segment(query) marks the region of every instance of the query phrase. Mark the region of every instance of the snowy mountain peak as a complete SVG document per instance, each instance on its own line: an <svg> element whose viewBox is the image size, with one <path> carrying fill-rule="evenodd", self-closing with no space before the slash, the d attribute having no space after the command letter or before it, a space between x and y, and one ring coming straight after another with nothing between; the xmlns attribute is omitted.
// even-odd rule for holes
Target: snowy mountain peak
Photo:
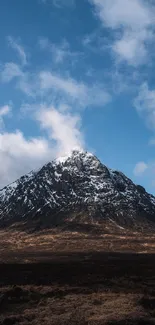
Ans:
<svg viewBox="0 0 155 325"><path fill-rule="evenodd" d="M91 153L80 150L74 150L74 151L43 166L40 170L29 173L6 187L0 191L0 225L3 226L22 221L27 222L34 221L44 225L52 226L63 222L71 221L93 223L98 222L102 223L106 220L111 220L119 226L136 227L141 223L147 224L151 222L155 223L155 198L146 192L144 188L136 185L121 172L111 170L104 165Z"/></svg>
<svg viewBox="0 0 155 325"><path fill-rule="evenodd" d="M94 155L86 151L82 150L75 150L71 151L68 155L61 156L63 157L58 157L55 161L58 163L62 163L62 164L66 162L66 161L70 162L69 161L75 162L79 160L83 160L83 161L87 162L91 159L94 159L95 157Z"/></svg>

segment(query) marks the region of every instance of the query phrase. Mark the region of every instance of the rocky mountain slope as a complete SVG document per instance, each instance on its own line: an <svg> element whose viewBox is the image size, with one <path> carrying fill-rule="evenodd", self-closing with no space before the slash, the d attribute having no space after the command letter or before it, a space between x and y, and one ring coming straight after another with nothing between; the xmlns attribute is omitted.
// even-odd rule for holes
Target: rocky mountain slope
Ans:
<svg viewBox="0 0 155 325"><path fill-rule="evenodd" d="M93 224L93 223L109 221L119 227L136 227L140 224L144 225L155 224L155 197L147 193L143 187L136 185L122 173L108 168L99 161L95 156L90 153L81 151L73 151L69 156L61 158L47 164L37 171L33 171L0 190L0 227L10 225L16 222L36 223L39 227L59 225L68 221L71 223L84 223Z"/></svg>

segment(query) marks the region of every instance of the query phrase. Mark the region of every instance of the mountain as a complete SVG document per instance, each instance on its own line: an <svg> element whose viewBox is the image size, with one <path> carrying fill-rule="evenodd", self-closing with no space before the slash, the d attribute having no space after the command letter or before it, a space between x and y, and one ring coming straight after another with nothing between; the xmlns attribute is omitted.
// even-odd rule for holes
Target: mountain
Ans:
<svg viewBox="0 0 155 325"><path fill-rule="evenodd" d="M37 171L33 171L0 190L0 226L3 227L16 223L35 224L39 227L51 227L63 224L92 224L109 222L119 227L137 228L141 225L144 226L155 225L155 197L147 193L143 187L135 184L121 172L109 169L98 160L93 154L82 151L73 151L70 155L58 159L45 165Z"/></svg>

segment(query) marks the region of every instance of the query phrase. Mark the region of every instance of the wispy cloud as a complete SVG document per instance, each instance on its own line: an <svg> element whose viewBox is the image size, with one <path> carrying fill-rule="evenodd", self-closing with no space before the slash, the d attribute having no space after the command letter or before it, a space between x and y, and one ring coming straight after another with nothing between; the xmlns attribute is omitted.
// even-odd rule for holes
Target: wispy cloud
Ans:
<svg viewBox="0 0 155 325"><path fill-rule="evenodd" d="M85 107L91 106L94 105L99 106L103 106L108 103L111 99L111 97L109 93L104 89L104 87L98 84L92 86L88 85L83 82L78 82L70 77L63 77L57 74L52 73L47 71L44 71L40 73L41 90L42 89L47 90L47 91L52 89L56 91L61 92L71 99L76 100L78 105Z"/></svg>
<svg viewBox="0 0 155 325"><path fill-rule="evenodd" d="M5 105L1 107L0 108L0 117L1 117L5 116L9 114L11 110L11 106L9 105Z"/></svg>
<svg viewBox="0 0 155 325"><path fill-rule="evenodd" d="M133 173L134 171L134 175L137 176L142 176L148 168L148 164L147 164L144 162L138 162L135 167Z"/></svg>
<svg viewBox="0 0 155 325"><path fill-rule="evenodd" d="M109 50L109 47L107 37L103 36L102 30L101 28L96 30L95 30L91 33L84 35L84 37L82 39L82 44L86 50L87 49L90 53L92 52L98 55L103 54L103 51L108 50Z"/></svg>
<svg viewBox="0 0 155 325"><path fill-rule="evenodd" d="M6 39L8 39L8 43L10 47L11 45L12 49L14 49L16 51L20 59L22 64L25 65L27 64L27 56L23 46L21 44L20 45L18 41L13 38L13 37L10 36Z"/></svg>
<svg viewBox="0 0 155 325"><path fill-rule="evenodd" d="M80 55L81 57L81 53L77 52L71 51L69 43L65 39L58 43L57 44L50 42L48 38L40 38L39 41L39 45L42 50L44 50L49 51L52 55L52 59L56 64L60 64L65 62L63 61L69 61L73 66L78 59Z"/></svg>
<svg viewBox="0 0 155 325"><path fill-rule="evenodd" d="M65 6L74 7L75 5L75 1L77 0L64 0L66 1L62 0L42 0L42 2L46 4L49 3L50 3L59 8L61 8Z"/></svg>
<svg viewBox="0 0 155 325"><path fill-rule="evenodd" d="M5 125L4 123L4 119L6 116L10 116L10 115L12 108L10 104L9 105L5 105L0 107L0 129L3 130Z"/></svg>
<svg viewBox="0 0 155 325"><path fill-rule="evenodd" d="M153 38L153 32L155 25L155 21L154 17L155 11L155 7L152 2L147 2L143 0L89 0L95 7L95 12L98 16L102 23L104 28L106 27L110 29L113 34L114 40L112 44L111 43L111 48L117 60L122 61L126 61L130 65L136 66L144 63L148 58L148 45L152 42Z"/></svg>
<svg viewBox="0 0 155 325"><path fill-rule="evenodd" d="M18 89L26 95L26 96L34 98L38 97L42 98L42 91L40 87L39 81L38 80L38 76L37 74L32 72L32 73L28 71L22 73L24 74L18 78L16 84L16 88Z"/></svg>
<svg viewBox="0 0 155 325"><path fill-rule="evenodd" d="M1 68L0 74L0 78L2 82L7 83L11 81L13 81L11 80L18 77L22 77L23 75L23 73L19 65L18 65L13 62L7 62L9 63L5 63Z"/></svg>
<svg viewBox="0 0 155 325"><path fill-rule="evenodd" d="M0 79L2 83L9 83L12 81L14 81L14 86L15 88L20 90L21 91L26 95L30 97L36 97L37 93L40 90L40 94L41 96L41 90L39 88L37 75L28 70L23 70L23 67L18 64L16 64L13 62L8 62L1 66L0 77Z"/></svg>
<svg viewBox="0 0 155 325"><path fill-rule="evenodd" d="M150 161L146 162L142 161L136 164L134 169L133 172L134 176L138 179L138 178L142 180L147 180L145 181L149 182L150 186L152 189L153 190L155 186L155 161Z"/></svg>
<svg viewBox="0 0 155 325"><path fill-rule="evenodd" d="M144 118L145 118L148 125L150 127L154 129L155 127L155 91L154 89L150 90L148 85L146 81L144 84L142 84L139 90L139 92L137 96L134 101L134 105L140 115Z"/></svg>
<svg viewBox="0 0 155 325"><path fill-rule="evenodd" d="M103 106L111 101L111 96L104 86L99 83L95 83L91 85L84 82L80 82L68 75L66 76L51 72L52 71L42 71L35 73L29 71L25 71L18 65L12 62L4 64L1 70L0 75L1 82L8 83L15 79L14 86L30 97L39 97L43 99L47 94L54 99L55 98L62 103L62 100L64 100L66 104L72 104L76 102L76 105L80 107L99 106Z"/></svg>
<svg viewBox="0 0 155 325"><path fill-rule="evenodd" d="M81 97L85 96L86 88L85 84L83 83L79 83L73 79L71 78L65 78L57 74L52 73L48 71L42 71L40 74L41 88L44 89L57 89L64 92L65 93L74 98L78 98L80 95Z"/></svg>

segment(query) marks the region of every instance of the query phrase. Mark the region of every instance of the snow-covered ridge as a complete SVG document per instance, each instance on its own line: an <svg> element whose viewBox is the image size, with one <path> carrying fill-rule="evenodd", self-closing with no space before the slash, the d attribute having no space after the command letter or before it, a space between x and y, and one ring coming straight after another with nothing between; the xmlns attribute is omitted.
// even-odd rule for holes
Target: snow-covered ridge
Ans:
<svg viewBox="0 0 155 325"><path fill-rule="evenodd" d="M113 220L120 225L135 223L140 219L149 221L150 220L155 222L155 198L146 192L144 188L136 185L122 173L108 168L104 165L92 154L88 152L81 151L76 150L66 156L55 160L45 165L40 169L22 177L13 183L0 190L0 215L1 225L17 221L38 218L44 223L45 221L52 225L63 219L68 218L71 213L74 214L74 219L78 219L79 210L81 214L81 218L87 219L91 222L96 219L101 221L107 218L111 218L108 220Z"/></svg>

